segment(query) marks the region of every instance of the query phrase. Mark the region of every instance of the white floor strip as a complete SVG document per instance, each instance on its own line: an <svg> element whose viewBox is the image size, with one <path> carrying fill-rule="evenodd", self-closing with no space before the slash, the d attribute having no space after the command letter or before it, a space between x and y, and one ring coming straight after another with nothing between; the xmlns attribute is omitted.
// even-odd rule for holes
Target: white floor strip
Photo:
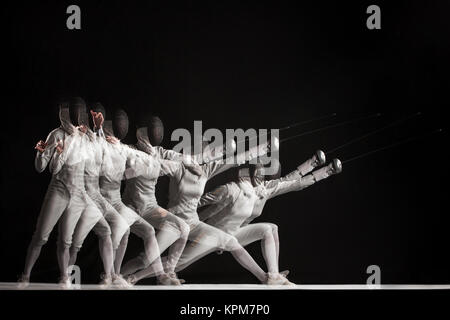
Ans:
<svg viewBox="0 0 450 320"><path fill-rule="evenodd" d="M116 287L102 288L101 286L92 284L78 286L74 285L74 290L78 289L79 290L441 290L450 290L450 285L438 285L404 284L400 285L396 284L387 285L306 285L284 286L271 286L259 284L190 284L179 286L138 285L125 289ZM63 290L58 284L50 283L31 283L25 290ZM18 283L6 282L0 282L0 290L19 290L17 284Z"/></svg>

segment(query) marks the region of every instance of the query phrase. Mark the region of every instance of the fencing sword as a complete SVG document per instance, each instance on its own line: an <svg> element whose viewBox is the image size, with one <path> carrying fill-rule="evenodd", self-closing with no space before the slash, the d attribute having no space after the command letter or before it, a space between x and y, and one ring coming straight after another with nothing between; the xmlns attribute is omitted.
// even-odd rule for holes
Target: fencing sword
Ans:
<svg viewBox="0 0 450 320"><path fill-rule="evenodd" d="M377 113L371 115L345 121L336 124L330 125L320 128L314 129L301 133L285 138L280 140L280 142L284 142L287 141L300 137L330 129L342 126L349 124L356 123L360 121L362 121L381 116L381 113Z"/></svg>
<svg viewBox="0 0 450 320"><path fill-rule="evenodd" d="M362 135L347 142L343 144L325 152L326 154L330 154L345 147L354 143L362 140L382 131L396 126L408 120L417 116L421 115L421 112L417 112L415 113L397 120L390 123L382 127Z"/></svg>
<svg viewBox="0 0 450 320"><path fill-rule="evenodd" d="M282 131L296 127L310 123L316 122L317 121L326 119L334 117L338 114L336 113L331 113L333 114L329 114L317 117L303 121L297 122L290 125L283 127L277 129L280 131ZM244 142L245 142L245 137L243 140L239 140L234 143L238 144ZM254 139L258 137L258 135L253 136L249 137L249 141ZM267 135L268 133L266 132L262 135Z"/></svg>
<svg viewBox="0 0 450 320"><path fill-rule="evenodd" d="M334 117L338 114L337 113L333 113L331 114L330 114L318 117L303 121L294 123L290 125L280 128L277 129L280 131L281 131L293 128L299 126L303 125L317 121Z"/></svg>
<svg viewBox="0 0 450 320"><path fill-rule="evenodd" d="M345 163L349 163L371 155L375 153L389 149L418 140L424 137L430 136L437 133L443 132L443 129L436 129L436 130L411 137L393 143L361 154L353 157L349 159L342 161L343 165Z"/></svg>

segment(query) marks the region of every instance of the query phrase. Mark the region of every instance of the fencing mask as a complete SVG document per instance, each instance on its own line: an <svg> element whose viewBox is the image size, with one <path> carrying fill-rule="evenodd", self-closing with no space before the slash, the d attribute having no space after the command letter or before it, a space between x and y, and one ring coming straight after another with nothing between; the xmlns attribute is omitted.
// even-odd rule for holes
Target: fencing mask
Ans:
<svg viewBox="0 0 450 320"><path fill-rule="evenodd" d="M113 129L115 137L121 140L125 138L128 132L129 124L129 122L127 114L123 109L119 109L114 113L112 125L113 123Z"/></svg>
<svg viewBox="0 0 450 320"><path fill-rule="evenodd" d="M159 146L162 142L164 134L164 128L163 123L160 118L156 116L152 116L149 120L147 125L148 131L148 135L150 143L154 146Z"/></svg>
<svg viewBox="0 0 450 320"><path fill-rule="evenodd" d="M75 126L79 126L83 124L83 118L87 111L86 108L86 104L84 100L82 98L78 97L73 97L69 99L68 103L70 119L71 123Z"/></svg>

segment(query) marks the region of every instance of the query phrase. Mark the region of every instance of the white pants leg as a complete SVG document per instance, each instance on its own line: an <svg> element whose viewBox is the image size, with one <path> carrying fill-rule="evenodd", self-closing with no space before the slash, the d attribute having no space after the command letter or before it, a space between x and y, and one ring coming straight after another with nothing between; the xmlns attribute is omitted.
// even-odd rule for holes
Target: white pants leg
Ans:
<svg viewBox="0 0 450 320"><path fill-rule="evenodd" d="M168 211L160 207L158 207L143 213L142 217L154 227L159 230L156 237L161 254L168 248L170 248L168 254L163 264L164 264L166 272L173 272L176 266L186 244L189 233L189 226L184 221ZM150 267L146 264L145 257L142 253L139 256L127 262L122 269L123 274L129 274L134 273L139 270ZM147 271L151 272L151 269Z"/></svg>
<svg viewBox="0 0 450 320"><path fill-rule="evenodd" d="M23 274L27 277L29 277L32 269L38 258L42 247L48 240L50 234L68 206L70 201L70 194L63 184L52 179L47 191L38 217L36 227L27 251L27 255L25 261L24 271Z"/></svg>
<svg viewBox="0 0 450 320"><path fill-rule="evenodd" d="M82 193L77 193L71 194L70 202L59 222L58 231L57 254L58 262L60 269L61 273L61 277L66 277L69 264L70 255L69 248L71 247L73 235L78 222L82 214L88 206L86 199Z"/></svg>
<svg viewBox="0 0 450 320"><path fill-rule="evenodd" d="M182 268L186 267L212 251L219 250L229 251L239 264L256 276L261 281L265 281L266 274L248 253L239 243L236 238L231 235L226 233L221 230L203 222L198 222L193 226L191 226L191 230L189 234L189 239L191 242L185 249L179 260L178 264L175 270L178 271ZM143 272L139 272L135 275L137 280L154 275Z"/></svg>
<svg viewBox="0 0 450 320"><path fill-rule="evenodd" d="M151 225L135 212L121 202L114 205L115 208L125 220L130 227L130 232L136 235L144 241L144 247L146 263L148 265L155 261L157 268L157 272L162 273L164 272L161 261L160 257L160 253L156 238L155 229ZM120 265L115 264L116 268L115 272L120 274Z"/></svg>
<svg viewBox="0 0 450 320"><path fill-rule="evenodd" d="M243 247L253 242L261 240L262 253L265 260L268 268L268 272L275 273L279 273L278 262L278 229L276 225L271 223L257 223L253 224L250 224L241 228L233 234L239 242Z"/></svg>

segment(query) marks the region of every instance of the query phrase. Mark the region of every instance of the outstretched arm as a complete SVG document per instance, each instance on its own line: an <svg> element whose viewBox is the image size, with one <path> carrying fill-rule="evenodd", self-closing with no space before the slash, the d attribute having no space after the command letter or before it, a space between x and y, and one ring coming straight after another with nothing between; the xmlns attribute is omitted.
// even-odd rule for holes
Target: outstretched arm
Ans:
<svg viewBox="0 0 450 320"><path fill-rule="evenodd" d="M303 189L315 183L314 177L312 175L308 175L304 177L299 176L294 180L284 180L284 177L277 179L263 182L266 189L268 199L290 192L294 191L298 191Z"/></svg>
<svg viewBox="0 0 450 320"><path fill-rule="evenodd" d="M277 179L264 182L264 184L269 199L282 194L293 191L298 191L310 186L315 183L319 181L327 178L332 175L340 173L342 170L342 164L338 159L334 159L330 164L301 177L300 172L296 173L296 178L291 180L287 180L284 178ZM292 176L292 173L288 174Z"/></svg>
<svg viewBox="0 0 450 320"><path fill-rule="evenodd" d="M216 160L202 165L203 170L209 179L216 175L229 169L237 166L246 162L264 155L270 151L270 143L264 143L251 148L247 151L242 154L237 154L239 155L229 157L225 159Z"/></svg>
<svg viewBox="0 0 450 320"><path fill-rule="evenodd" d="M183 161L189 158L181 153L179 153L172 150L168 150L163 148L159 146L153 146L150 142L147 135L147 127L137 128L136 136L138 141L136 145L138 149L150 155L158 157L160 159L170 160L177 161Z"/></svg>

